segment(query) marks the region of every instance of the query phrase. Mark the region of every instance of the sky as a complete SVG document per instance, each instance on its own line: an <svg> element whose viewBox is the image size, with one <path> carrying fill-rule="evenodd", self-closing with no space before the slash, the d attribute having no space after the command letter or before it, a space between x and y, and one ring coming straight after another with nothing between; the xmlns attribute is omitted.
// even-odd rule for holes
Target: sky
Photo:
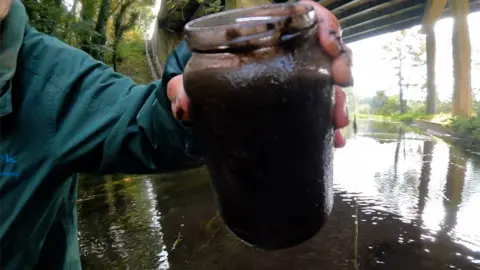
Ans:
<svg viewBox="0 0 480 270"><path fill-rule="evenodd" d="M157 0L155 1L155 5L156 6L152 7L152 14L157 15L159 11L161 3L162 0ZM151 24L146 34L148 38L151 38L153 34L154 30L154 28L156 25L156 20L154 20Z"/></svg>
<svg viewBox="0 0 480 270"><path fill-rule="evenodd" d="M393 33L385 34L348 44L353 52L353 73L355 82L353 88L355 95L359 97L367 97L375 95L376 91L381 90L386 90L388 94L396 94L396 79L392 73L392 64L386 60L382 60L382 46L393 39ZM447 98L452 95L453 87L453 80L452 37L453 19L447 18L438 21L435 26L436 42L436 82L438 95L441 100ZM480 12L470 13L468 19L472 52L472 57L479 59L480 55L473 52L480 49L480 35L475 35L474 32L478 33L478 29L474 29L474 26L480 25ZM472 70L472 87L480 87L480 77L474 75L479 74L480 70ZM418 99L423 95L418 91L411 91L414 93L405 93L407 98Z"/></svg>

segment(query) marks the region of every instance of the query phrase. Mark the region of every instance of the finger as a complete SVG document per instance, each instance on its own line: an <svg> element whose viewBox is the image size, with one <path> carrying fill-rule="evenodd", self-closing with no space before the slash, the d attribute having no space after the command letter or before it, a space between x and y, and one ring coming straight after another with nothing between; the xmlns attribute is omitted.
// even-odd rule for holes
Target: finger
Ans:
<svg viewBox="0 0 480 270"><path fill-rule="evenodd" d="M175 98L172 102L171 109L172 107L172 112L175 118L179 120L190 120L190 101L186 95L182 95L180 96Z"/></svg>
<svg viewBox="0 0 480 270"><path fill-rule="evenodd" d="M351 51L341 39L341 27L335 15L321 5L310 0L301 0L300 3L312 6L315 10L318 23L318 35L320 43L325 52L333 58L332 69L332 76L335 83L341 86L345 87L353 85L353 77L351 69L352 63L352 55Z"/></svg>
<svg viewBox="0 0 480 270"><path fill-rule="evenodd" d="M340 86L344 87L348 87L353 85L352 62L352 53L350 49L345 45L342 52L337 58L333 59L332 68L332 76L334 83Z"/></svg>
<svg viewBox="0 0 480 270"><path fill-rule="evenodd" d="M334 124L335 128L342 128L346 127L349 123L349 119L347 101L347 96L345 92L338 86L334 85L335 93L335 97L334 118Z"/></svg>
<svg viewBox="0 0 480 270"><path fill-rule="evenodd" d="M181 100L181 104L180 108L182 115L180 119L183 120L190 120L190 103L188 98L187 97L183 97L185 98Z"/></svg>
<svg viewBox="0 0 480 270"><path fill-rule="evenodd" d="M170 80L167 85L167 97L170 99L168 100L172 100L182 91L183 87L183 75L177 75Z"/></svg>
<svg viewBox="0 0 480 270"><path fill-rule="evenodd" d="M171 106L171 110L173 115L176 119L181 120L183 113L181 110L181 107L178 101L178 98L176 98L172 100Z"/></svg>
<svg viewBox="0 0 480 270"><path fill-rule="evenodd" d="M187 120L186 112L178 103L174 105L172 105L172 112L175 118L179 120Z"/></svg>
<svg viewBox="0 0 480 270"><path fill-rule="evenodd" d="M178 110L178 106L176 104L172 103L171 108L172 113L175 118L178 119L177 115L178 116L177 112Z"/></svg>
<svg viewBox="0 0 480 270"><path fill-rule="evenodd" d="M314 8L316 14L318 25L318 34L320 43L323 48L332 58L336 58L340 55L342 51L341 32L341 28L339 23L336 17L330 11L319 4L314 2L311 0L301 0L299 3L310 5Z"/></svg>
<svg viewBox="0 0 480 270"><path fill-rule="evenodd" d="M335 148L341 148L345 146L346 144L346 140L341 130L340 129L336 129L338 130L335 130L334 145Z"/></svg>

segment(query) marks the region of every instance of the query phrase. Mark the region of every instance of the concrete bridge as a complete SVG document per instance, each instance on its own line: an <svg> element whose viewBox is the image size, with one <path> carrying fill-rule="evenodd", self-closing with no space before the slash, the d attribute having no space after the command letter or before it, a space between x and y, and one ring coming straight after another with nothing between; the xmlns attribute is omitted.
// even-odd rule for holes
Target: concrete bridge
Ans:
<svg viewBox="0 0 480 270"><path fill-rule="evenodd" d="M427 113L435 113L436 94L435 87L435 44L434 25L440 18L449 17L454 17L452 45L453 49L454 75L453 115L468 116L472 113L471 69L470 58L471 52L467 16L471 11L480 11L480 0L318 0L319 3L334 13L342 25L344 41L348 43L357 41L386 33L408 28L417 25L423 25L422 29L426 36L427 52ZM166 57L177 43L182 39L183 26L189 21L206 14L207 8L215 0L205 0L201 3L197 0L163 0L158 17L158 26L155 34L156 40L155 44L159 62L164 63ZM271 3L292 2L291 0L222 0L222 5L228 8L238 8ZM168 9L167 3L175 3L179 8L172 10Z"/></svg>
<svg viewBox="0 0 480 270"><path fill-rule="evenodd" d="M320 0L319 3L334 13L342 25L344 41L348 43L386 33L408 28L424 23L433 23L439 19L446 17L452 17L453 5L446 0L434 0L430 1L424 0ZM475 11L480 11L480 0L464 1L470 5L470 12Z"/></svg>

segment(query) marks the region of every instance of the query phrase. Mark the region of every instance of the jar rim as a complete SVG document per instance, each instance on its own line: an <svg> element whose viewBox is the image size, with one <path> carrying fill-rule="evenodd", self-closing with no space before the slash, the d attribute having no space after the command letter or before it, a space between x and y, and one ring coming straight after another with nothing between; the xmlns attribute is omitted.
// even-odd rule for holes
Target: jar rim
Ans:
<svg viewBox="0 0 480 270"><path fill-rule="evenodd" d="M256 47L274 46L287 35L293 35L316 25L316 18L313 6L296 3L277 3L248 8L240 8L221 12L201 17L191 21L185 25L185 37L188 47L193 51L212 51L236 49Z"/></svg>

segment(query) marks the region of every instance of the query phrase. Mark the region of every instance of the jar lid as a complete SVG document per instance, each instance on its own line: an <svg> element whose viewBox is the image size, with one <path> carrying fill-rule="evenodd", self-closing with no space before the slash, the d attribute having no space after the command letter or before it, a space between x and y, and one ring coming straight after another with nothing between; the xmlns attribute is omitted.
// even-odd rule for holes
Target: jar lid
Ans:
<svg viewBox="0 0 480 270"><path fill-rule="evenodd" d="M185 25L185 38L188 46L191 51L197 51L201 52L230 50L235 49L246 50L276 45L283 40L289 39L305 29L312 27L316 24L316 18L314 9L310 6L297 3L284 3L280 4L272 4L249 8L242 8L225 11L205 16L191 21Z"/></svg>

